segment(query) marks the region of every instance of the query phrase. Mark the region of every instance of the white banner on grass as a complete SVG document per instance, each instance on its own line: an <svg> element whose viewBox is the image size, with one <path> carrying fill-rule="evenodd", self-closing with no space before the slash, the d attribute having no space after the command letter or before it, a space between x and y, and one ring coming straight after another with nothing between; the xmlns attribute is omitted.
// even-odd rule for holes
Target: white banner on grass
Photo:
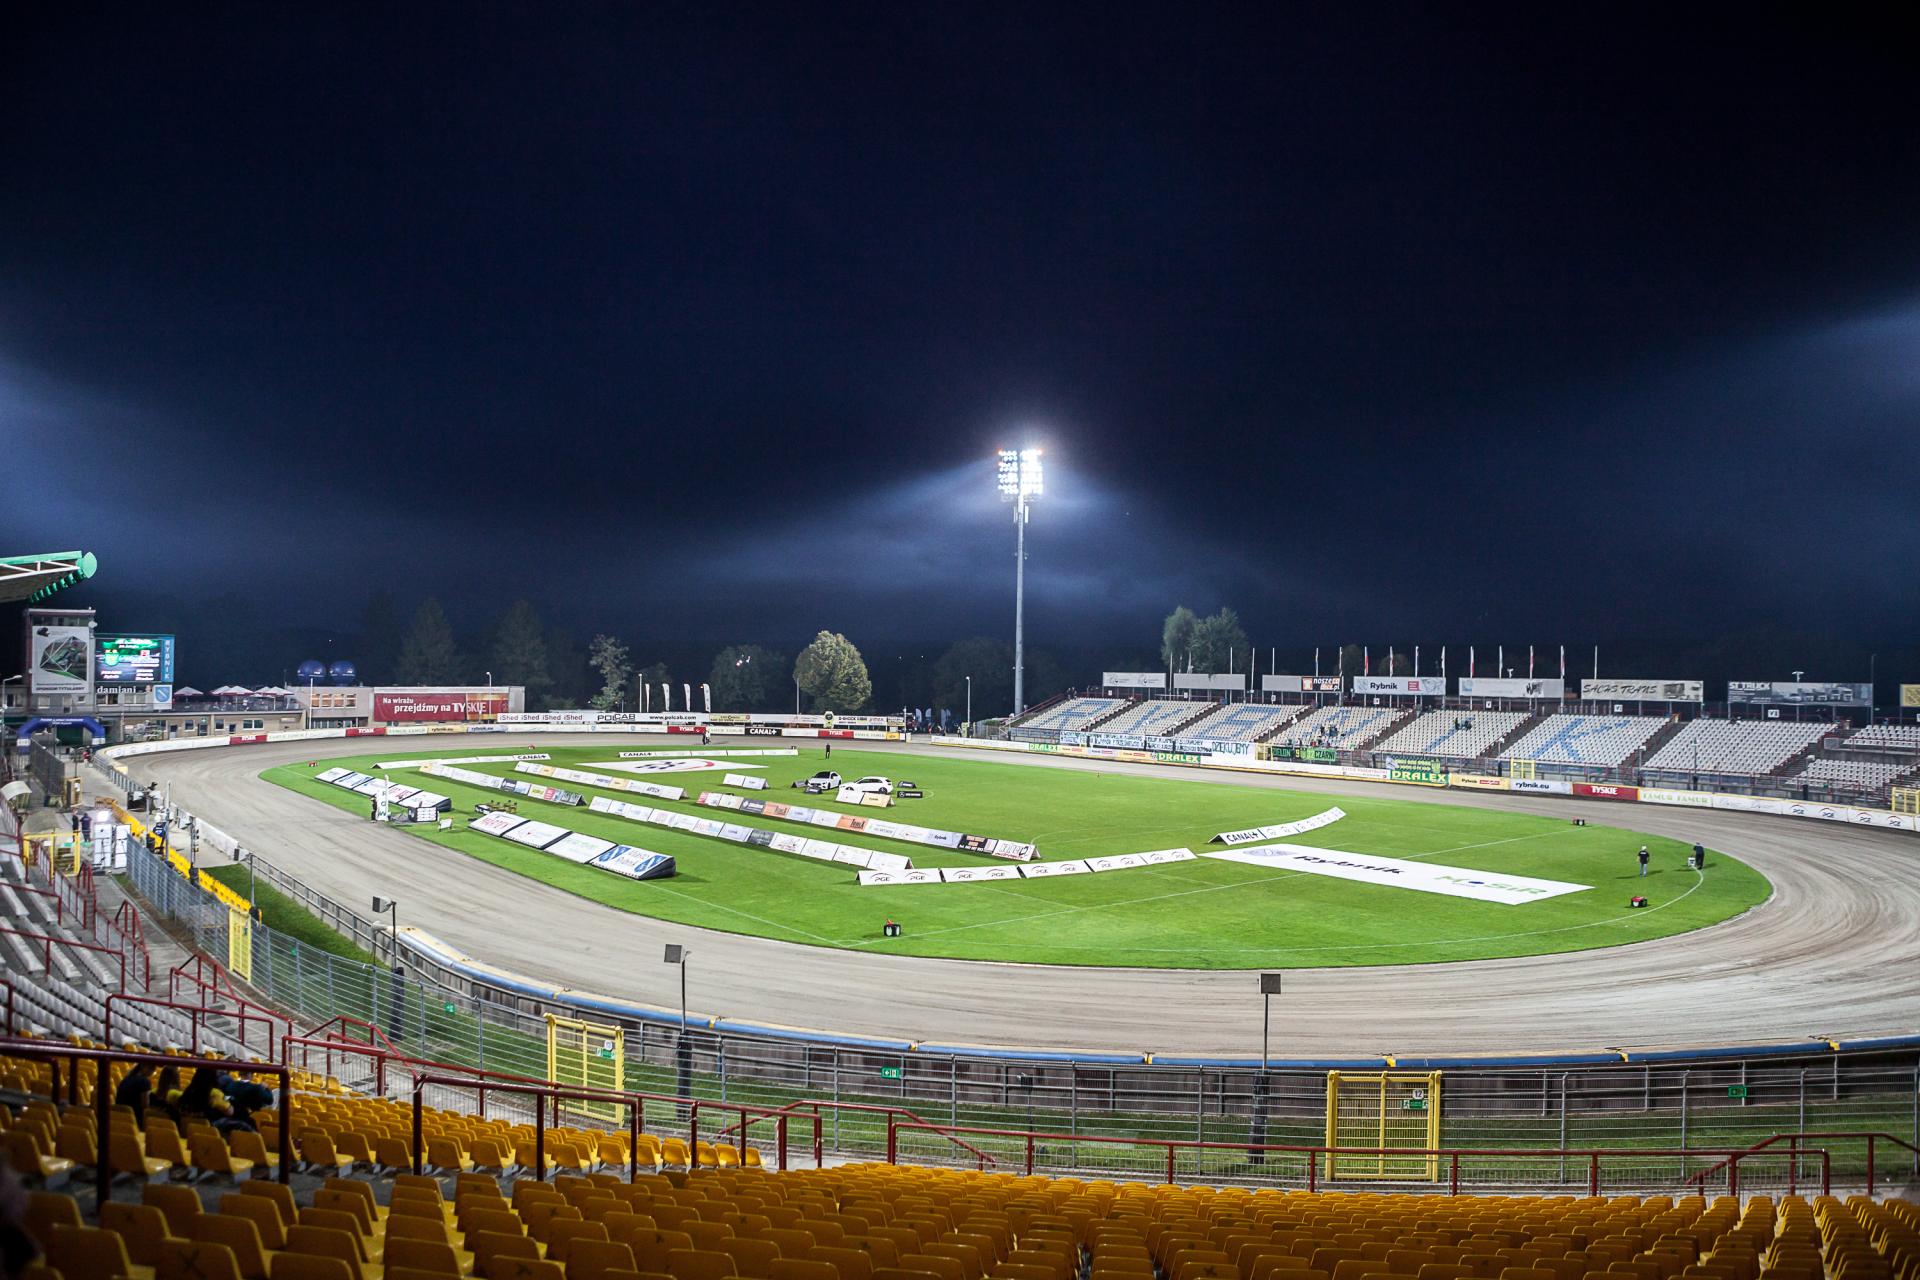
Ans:
<svg viewBox="0 0 1920 1280"><path fill-rule="evenodd" d="M495 810L475 819L468 824L469 829L496 836L503 836L514 827L523 823L527 820L515 814Z"/></svg>
<svg viewBox="0 0 1920 1280"><path fill-rule="evenodd" d="M766 778L735 773L728 773L723 776L723 785L750 790L764 790L769 786Z"/></svg>
<svg viewBox="0 0 1920 1280"><path fill-rule="evenodd" d="M1347 816L1340 808L1336 807L1304 819L1265 827L1220 833L1212 838L1211 843L1221 843L1231 846L1254 843L1265 840L1280 840L1324 827Z"/></svg>
<svg viewBox="0 0 1920 1280"><path fill-rule="evenodd" d="M1509 905L1532 902L1592 888L1587 885L1404 860L1299 845L1277 844L1204 853L1205 857L1265 867L1278 871L1290 871Z"/></svg>
<svg viewBox="0 0 1920 1280"><path fill-rule="evenodd" d="M571 833L564 828L537 821L526 821L514 827L504 834L507 839L539 849L543 849Z"/></svg>

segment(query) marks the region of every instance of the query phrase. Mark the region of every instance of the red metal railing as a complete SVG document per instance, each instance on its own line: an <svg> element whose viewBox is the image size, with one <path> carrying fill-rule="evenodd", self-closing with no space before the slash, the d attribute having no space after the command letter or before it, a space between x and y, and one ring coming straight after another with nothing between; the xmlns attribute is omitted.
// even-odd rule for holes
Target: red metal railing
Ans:
<svg viewBox="0 0 1920 1280"><path fill-rule="evenodd" d="M816 1167L824 1167L824 1112L845 1112L890 1117L904 1117L912 1123L928 1124L922 1117L908 1109L876 1104L865 1104L819 1099L803 1099L778 1108L778 1112L813 1120L813 1154ZM975 1157L980 1163L980 1168L999 1163L996 1157L957 1137L949 1137L952 1143ZM721 1130L723 1136L732 1129Z"/></svg>
<svg viewBox="0 0 1920 1280"><path fill-rule="evenodd" d="M482 1115L486 1093L503 1093L534 1098L535 1177L542 1180L546 1177L545 1150L549 1102L558 1115L562 1101L618 1105L627 1107L628 1173L630 1183L638 1178L639 1137L645 1131L644 1114L647 1101L689 1107L690 1129L687 1145L692 1168L697 1166L699 1100L661 1097L657 1095L556 1085L543 1082L485 1081L456 1076L427 1073L413 1077L413 1173L422 1173L425 1145L423 1129L425 1088L436 1087L475 1090ZM770 1109L707 1103L740 1116L742 1145L746 1140L745 1127L751 1122L771 1123L775 1126L776 1168L785 1172L788 1167L788 1114Z"/></svg>
<svg viewBox="0 0 1920 1280"><path fill-rule="evenodd" d="M111 1132L110 1119L114 1090L108 1086L110 1068L116 1064L172 1067L184 1071L208 1068L242 1074L273 1076L278 1082L279 1146L278 1181L289 1183L293 1160L290 1119L291 1071L282 1065L241 1062L223 1058L185 1057L107 1049L89 1048L40 1040L9 1038L0 1041L0 1055L47 1061L51 1071L51 1099L58 1105L63 1063L70 1063L71 1101L79 1103L80 1063L94 1063L97 1144L95 1186L105 1189L111 1187L110 1144L105 1138ZM104 1193L96 1198L103 1204L111 1197Z"/></svg>
<svg viewBox="0 0 1920 1280"><path fill-rule="evenodd" d="M110 1045L113 1041L113 1015L116 1002L162 1008L190 1014L191 1051L200 1052L200 1033L202 1020L211 1017L224 1017L236 1020L239 1026L239 1041L251 1049L247 1036L248 1022L262 1023L267 1027L265 1055L271 1056L274 1048L274 1019L255 1013L250 1014L245 1009L231 1010L120 993L111 993L106 997L103 1021L103 1039Z"/></svg>
<svg viewBox="0 0 1920 1280"><path fill-rule="evenodd" d="M47 889L32 889L28 883L19 888L54 898L61 923L69 912L76 918L77 926L91 934L95 941L126 953L128 973L145 990L151 987L151 959L140 932L138 913L130 901L124 901L114 917L106 921L100 918L95 874L90 863L82 862L74 877L63 876L54 871L51 858L42 860ZM28 864L26 873L29 883L34 875L34 864ZM130 918L132 929L126 927Z"/></svg>
<svg viewBox="0 0 1920 1280"><path fill-rule="evenodd" d="M1797 1170L1797 1163L1791 1158L1803 1152L1800 1143L1804 1140L1815 1140L1823 1142L1862 1141L1866 1142L1866 1194L1871 1197L1875 1192L1877 1177L1877 1145L1883 1141L1911 1153L1912 1172L1920 1172L1920 1148L1911 1142L1888 1133L1877 1131L1802 1131L1773 1135L1742 1150L1741 1155L1746 1156L1767 1152L1783 1142L1788 1144L1789 1170ZM1698 1172L1688 1179L1688 1183L1702 1183L1725 1166L1724 1162ZM1790 1182L1790 1194L1794 1185Z"/></svg>
<svg viewBox="0 0 1920 1280"><path fill-rule="evenodd" d="M1727 1194L1738 1197L1740 1162L1777 1154L1764 1151L1689 1148L1527 1149L1485 1148L1387 1148L1281 1144L1265 1144L1073 1134L908 1122L888 1119L886 1163L898 1164L898 1135L903 1131L927 1132L950 1139L957 1134L1021 1140L1024 1144L1026 1175L1035 1173L1037 1143L1050 1142L1066 1145L1110 1145L1164 1151L1166 1183L1178 1182L1176 1158L1179 1152L1224 1151L1246 1156L1294 1155L1304 1157L1306 1190L1318 1190L1322 1161L1389 1158L1427 1161L1433 1176L1368 1177L1368 1181L1436 1182L1441 1164L1445 1163L1449 1195L1460 1194L1461 1161L1474 1159L1584 1161L1587 1166L1587 1195L1601 1195L1604 1160L1705 1159L1721 1161L1713 1168L1727 1170ZM1819 1159L1821 1194L1831 1193L1831 1158L1825 1149L1796 1149L1792 1159Z"/></svg>
<svg viewBox="0 0 1920 1280"><path fill-rule="evenodd" d="M284 1025L290 1034L293 1026L292 1019L247 999L240 993L223 967L202 953L197 953L169 972L167 992L169 1000L178 1000L180 985L186 983L199 993L201 1008L237 1016L251 1015L270 1024L266 1053L273 1054L274 1042L273 1024ZM234 1011L222 1010L219 1005L208 1003L225 999L233 1004Z"/></svg>
<svg viewBox="0 0 1920 1280"><path fill-rule="evenodd" d="M92 943L73 941L7 927L0 927L0 933L15 936L44 946L46 970L51 974L53 948L58 946L99 952L112 957L118 962L120 973L120 987L124 991L127 985L127 959L125 953Z"/></svg>

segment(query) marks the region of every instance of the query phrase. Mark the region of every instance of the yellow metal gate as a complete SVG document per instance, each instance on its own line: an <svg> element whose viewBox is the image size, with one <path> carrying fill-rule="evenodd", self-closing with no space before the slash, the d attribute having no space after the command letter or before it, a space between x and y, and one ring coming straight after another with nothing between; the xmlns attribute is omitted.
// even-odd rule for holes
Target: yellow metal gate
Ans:
<svg viewBox="0 0 1920 1280"><path fill-rule="evenodd" d="M624 1030L619 1026L593 1023L546 1014L548 1079L557 1084L618 1092L624 1089ZM565 1112L602 1120L624 1120L624 1108L619 1102L576 1100L566 1100L560 1105Z"/></svg>
<svg viewBox="0 0 1920 1280"><path fill-rule="evenodd" d="M1330 1071L1327 1085L1326 1146L1363 1149L1366 1154L1328 1153L1325 1170L1329 1179L1432 1181L1438 1178L1439 1158L1436 1153L1440 1136L1440 1072L1352 1072Z"/></svg>

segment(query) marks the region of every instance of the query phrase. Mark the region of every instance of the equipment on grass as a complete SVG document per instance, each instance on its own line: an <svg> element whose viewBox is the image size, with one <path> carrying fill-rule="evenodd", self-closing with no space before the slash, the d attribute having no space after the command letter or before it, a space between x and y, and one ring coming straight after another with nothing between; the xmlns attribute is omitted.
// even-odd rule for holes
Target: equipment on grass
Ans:
<svg viewBox="0 0 1920 1280"><path fill-rule="evenodd" d="M1646 908L1649 904L1649 900L1644 896L1636 895L1630 898L1629 904L1630 908Z"/></svg>
<svg viewBox="0 0 1920 1280"><path fill-rule="evenodd" d="M891 938L900 937L902 933L902 925L888 918L883 927L883 936Z"/></svg>

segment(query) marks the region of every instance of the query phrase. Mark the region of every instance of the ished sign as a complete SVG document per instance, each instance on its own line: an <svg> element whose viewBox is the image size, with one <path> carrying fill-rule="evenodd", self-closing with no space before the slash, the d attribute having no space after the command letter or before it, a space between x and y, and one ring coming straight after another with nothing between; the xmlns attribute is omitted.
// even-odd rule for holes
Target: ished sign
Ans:
<svg viewBox="0 0 1920 1280"><path fill-rule="evenodd" d="M1204 857L1291 871L1510 905L1536 901L1592 888L1585 885L1290 844L1274 844L1202 853Z"/></svg>

